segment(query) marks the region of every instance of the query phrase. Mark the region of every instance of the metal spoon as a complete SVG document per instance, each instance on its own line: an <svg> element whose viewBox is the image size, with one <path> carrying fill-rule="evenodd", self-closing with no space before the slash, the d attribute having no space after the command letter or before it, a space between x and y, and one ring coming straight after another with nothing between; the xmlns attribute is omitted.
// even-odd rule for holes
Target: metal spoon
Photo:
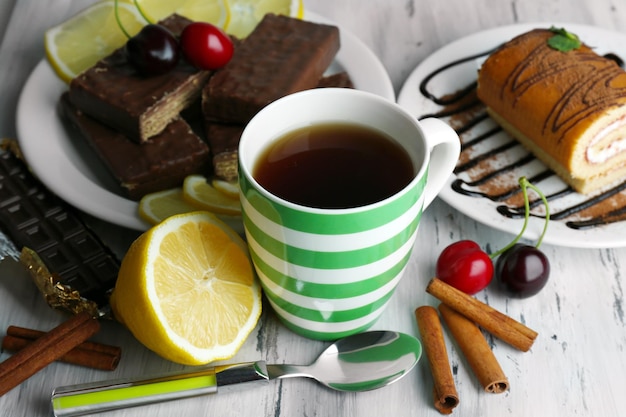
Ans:
<svg viewBox="0 0 626 417"><path fill-rule="evenodd" d="M284 365L268 365L263 361L204 368L192 372L169 374L142 380L121 380L69 386L55 389L52 395L52 407L55 417L66 417L75 416L208 394L214 394L247 382L267 382L273 379L293 377L309 377L332 389L343 391L362 391L380 388L398 380L412 369L421 356L421 343L414 337L403 333L388 331L371 331L350 336L333 343L310 366Z"/></svg>

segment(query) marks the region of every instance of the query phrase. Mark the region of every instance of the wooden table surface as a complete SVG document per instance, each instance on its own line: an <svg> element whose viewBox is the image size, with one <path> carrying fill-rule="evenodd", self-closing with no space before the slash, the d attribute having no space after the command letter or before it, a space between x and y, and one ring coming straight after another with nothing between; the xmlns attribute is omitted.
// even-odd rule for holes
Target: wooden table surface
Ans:
<svg viewBox="0 0 626 417"><path fill-rule="evenodd" d="M624 416L623 396L626 391L626 322L624 301L626 261L626 248L574 248L543 245L552 265L552 276L546 288L537 296L523 300L508 299L490 288L476 296L540 332L530 352L521 353L496 339L488 339L510 382L510 390L500 395L484 393L451 339L447 339L460 401L454 416ZM477 0L416 1L412 0L308 0L305 8L331 19L360 38L382 60L397 93L412 70L432 52L454 40L485 29L520 22L568 22L592 25L626 33L626 4L613 0L525 1ZM376 391L355 394L337 393L307 379L273 381L264 387L101 414L112 417L200 415L241 416L439 416L432 404L432 383L426 361L422 360L413 372L395 384ZM460 239L474 239L484 248L502 248L512 236L475 221L438 199L425 213L408 270L383 317L373 328L397 330L418 335L413 312L417 306L436 303L424 290L425 284L433 276L436 257L447 244ZM45 3L38 0L3 0L0 4L0 136L16 138L15 111L19 93L31 70L44 57L43 34L46 28L55 25L91 2L84 0L57 0ZM114 378L149 375L184 368L161 359L143 347L119 324L106 322L95 340L122 346L124 352L120 367L114 372L94 371L56 362L0 398L0 416L50 416L49 397L53 387ZM21 268L4 261L0 266L0 338L9 324L48 330L66 317L49 309ZM310 363L327 344L301 338L286 330L267 308L254 332L231 362L265 359L269 362ZM137 233L87 217L107 242L116 248L120 256ZM1 352L0 361L9 356Z"/></svg>

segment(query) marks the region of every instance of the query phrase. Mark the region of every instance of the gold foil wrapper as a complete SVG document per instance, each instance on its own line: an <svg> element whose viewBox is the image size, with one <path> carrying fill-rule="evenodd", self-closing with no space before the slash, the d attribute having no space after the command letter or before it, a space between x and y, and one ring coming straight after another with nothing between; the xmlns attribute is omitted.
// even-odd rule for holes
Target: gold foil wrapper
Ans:
<svg viewBox="0 0 626 417"><path fill-rule="evenodd" d="M28 270L32 278L48 305L55 309L63 310L72 314L77 314L83 312L87 312L94 317L100 316L97 304L80 296L78 291L72 289L70 286L60 283L58 275L50 272L36 252L29 248L23 246L20 256L20 261Z"/></svg>
<svg viewBox="0 0 626 417"><path fill-rule="evenodd" d="M0 149L6 150L11 152L18 158L22 160L24 160L23 155L18 143L15 139L3 138L1 139L0 140Z"/></svg>

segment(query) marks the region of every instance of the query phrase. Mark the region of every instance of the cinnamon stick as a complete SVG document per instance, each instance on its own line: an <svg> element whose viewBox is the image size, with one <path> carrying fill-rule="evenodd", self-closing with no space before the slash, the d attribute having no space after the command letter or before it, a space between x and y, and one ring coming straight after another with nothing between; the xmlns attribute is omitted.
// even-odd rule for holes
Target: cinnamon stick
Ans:
<svg viewBox="0 0 626 417"><path fill-rule="evenodd" d="M445 283L437 278L433 278L427 286L426 291L438 299L444 304L471 320L496 337L504 341L514 347L522 351L528 351L532 346L538 334L538 333L510 317L496 310L488 305Z"/></svg>
<svg viewBox="0 0 626 417"><path fill-rule="evenodd" d="M415 315L418 327L424 348L430 367L434 383L433 391L435 408L442 414L451 414L453 410L459 403L458 395L450 367L448 356L440 320L435 308L430 306L423 306L415 309Z"/></svg>
<svg viewBox="0 0 626 417"><path fill-rule="evenodd" d="M114 346L87 341L82 343L57 360L64 362L96 369L110 371L116 369L121 357L121 348ZM2 344L2 349L11 352L17 352L24 348L39 338L45 335L45 332L16 326L9 326L3 339Z"/></svg>
<svg viewBox="0 0 626 417"><path fill-rule="evenodd" d="M506 391L509 387L509 383L496 358L479 328L471 321L454 310L444 304L440 304L439 310L445 323L480 383L484 388L486 392L493 393L501 393Z"/></svg>
<svg viewBox="0 0 626 417"><path fill-rule="evenodd" d="M97 320L87 313L79 313L41 337L0 364L0 397L58 358L66 354L75 347L86 340L97 332L100 326Z"/></svg>

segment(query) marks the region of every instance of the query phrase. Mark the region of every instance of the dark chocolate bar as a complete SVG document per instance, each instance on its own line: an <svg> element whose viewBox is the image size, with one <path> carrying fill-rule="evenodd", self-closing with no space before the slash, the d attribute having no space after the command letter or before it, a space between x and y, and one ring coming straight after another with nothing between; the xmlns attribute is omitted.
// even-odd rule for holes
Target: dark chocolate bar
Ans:
<svg viewBox="0 0 626 417"><path fill-rule="evenodd" d="M122 134L98 122L74 107L65 92L61 98L61 108L63 113L78 130L118 182L126 195L130 198L136 200L149 193L181 185L186 176L199 173L206 174L210 171L210 160L209 147L199 138L182 118L175 119L160 133L143 144L135 143Z"/></svg>
<svg viewBox="0 0 626 417"><path fill-rule="evenodd" d="M120 48L72 80L69 87L71 101L77 108L101 122L122 132L134 141L143 142L159 133L186 108L200 97L201 90L211 73L197 69L182 59L174 69L163 74L151 76L144 76L138 73L127 60L124 48ZM160 23L178 36L184 27L192 21L177 15L172 15Z"/></svg>
<svg viewBox="0 0 626 417"><path fill-rule="evenodd" d="M337 27L309 22L289 17L267 14L254 30L236 49L232 59L225 67L214 74L204 88L202 94L204 116L210 121L216 121L224 123L245 124L263 107L281 97L299 91L314 88L334 58L339 48L339 31Z"/></svg>
<svg viewBox="0 0 626 417"><path fill-rule="evenodd" d="M18 248L28 247L36 252L49 270L59 276L62 283L70 286L84 297L102 306L107 304L106 291L114 287L119 267L119 260L86 224L72 207L55 196L32 175L24 163L10 151L0 151L0 226Z"/></svg>

